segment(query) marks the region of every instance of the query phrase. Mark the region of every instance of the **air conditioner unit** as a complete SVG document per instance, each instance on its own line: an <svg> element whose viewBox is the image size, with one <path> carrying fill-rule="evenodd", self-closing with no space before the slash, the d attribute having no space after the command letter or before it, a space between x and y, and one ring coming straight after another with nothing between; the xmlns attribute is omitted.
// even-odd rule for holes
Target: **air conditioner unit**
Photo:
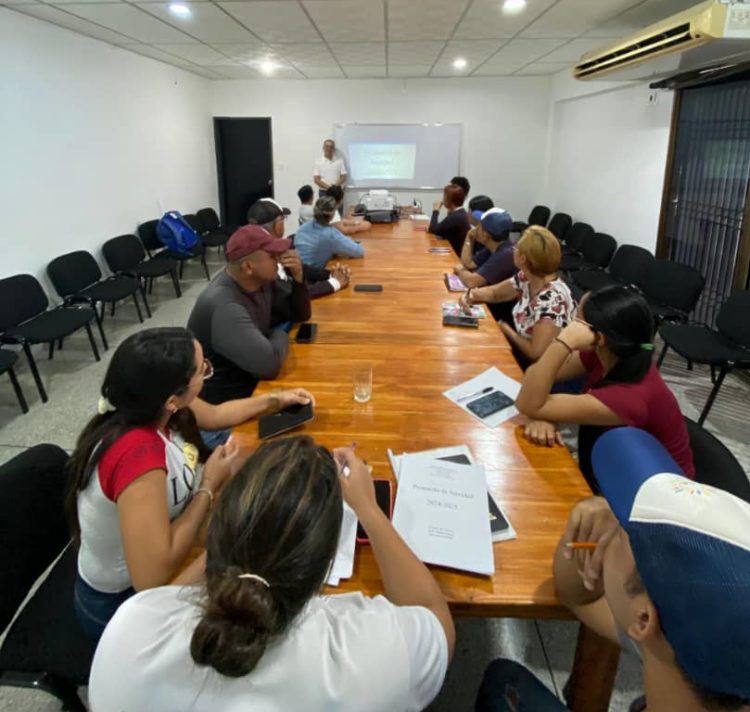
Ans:
<svg viewBox="0 0 750 712"><path fill-rule="evenodd" d="M605 78L613 80L639 80L659 78L676 73L742 62L750 60L750 0L708 0L688 10L678 13L635 33L629 37L598 50L583 55L573 69L574 77L583 80Z"/></svg>

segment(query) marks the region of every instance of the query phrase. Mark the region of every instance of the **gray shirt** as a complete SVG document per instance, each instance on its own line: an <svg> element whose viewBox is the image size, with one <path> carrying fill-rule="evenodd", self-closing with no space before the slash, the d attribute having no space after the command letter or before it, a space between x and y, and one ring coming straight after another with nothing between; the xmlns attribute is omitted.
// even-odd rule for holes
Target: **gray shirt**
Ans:
<svg viewBox="0 0 750 712"><path fill-rule="evenodd" d="M307 321L311 314L309 293L306 286L293 281L277 280L253 292L245 292L226 272L221 272L209 285L198 298L188 320L188 327L202 344L205 356L214 366L214 376L205 383L201 397L211 403L220 403L228 400L250 396L260 379L274 379L281 370L288 348L288 328L281 328L284 322Z"/></svg>

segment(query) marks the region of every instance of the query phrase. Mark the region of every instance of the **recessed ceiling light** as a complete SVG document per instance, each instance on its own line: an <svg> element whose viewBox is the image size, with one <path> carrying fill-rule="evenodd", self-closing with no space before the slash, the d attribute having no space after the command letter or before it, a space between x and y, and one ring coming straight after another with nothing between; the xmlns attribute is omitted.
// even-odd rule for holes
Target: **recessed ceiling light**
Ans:
<svg viewBox="0 0 750 712"><path fill-rule="evenodd" d="M527 4L527 0L505 0L502 6L502 11L506 14L516 14L521 12L525 9Z"/></svg>
<svg viewBox="0 0 750 712"><path fill-rule="evenodd" d="M272 61L270 59L266 59L261 62L258 66L260 71L264 74L269 75L273 73L276 68L276 64Z"/></svg>
<svg viewBox="0 0 750 712"><path fill-rule="evenodd" d="M461 57L457 57L453 62L452 65L455 69L459 70L463 70L467 67L468 63L466 59Z"/></svg>
<svg viewBox="0 0 750 712"><path fill-rule="evenodd" d="M192 16L192 11L190 7L186 4L181 2L171 2L168 7L169 11L176 16L186 18Z"/></svg>

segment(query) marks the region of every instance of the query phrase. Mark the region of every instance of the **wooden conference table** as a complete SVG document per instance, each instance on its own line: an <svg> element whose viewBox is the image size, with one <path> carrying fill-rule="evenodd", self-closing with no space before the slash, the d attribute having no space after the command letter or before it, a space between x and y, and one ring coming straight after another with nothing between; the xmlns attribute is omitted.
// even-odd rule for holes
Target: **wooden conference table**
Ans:
<svg viewBox="0 0 750 712"><path fill-rule="evenodd" d="M458 262L454 254L429 253L430 246L448 246L415 226L426 224L405 219L393 225L377 225L357 236L365 249L365 259L351 260L351 285L336 294L314 301L312 320L319 325L314 344L292 343L282 372L276 381L260 383L257 395L281 387L303 386L313 392L317 402L315 419L299 430L330 448L357 442L357 453L373 465L373 477L394 480L385 449L398 453L465 444L486 469L492 493L517 531L517 539L494 544L495 574L491 578L431 567L455 615L489 617L571 618L556 597L551 572L552 556L573 504L590 493L573 459L564 447L546 448L528 444L518 418L490 430L442 396L442 392L494 366L515 379L522 377L509 346L490 315L475 329L442 327L441 304L459 296L446 290L442 277ZM613 679L612 656L607 660L608 675L592 670L592 660L602 664L608 650L599 640L585 634L580 638L574 682L585 677L586 699L576 694L574 710L606 710ZM384 590L370 546L358 544L353 577L329 593L360 590L372 596ZM352 372L355 365L372 364L373 388L371 401L362 405L353 400ZM256 421L236 428L232 436L248 453L258 445ZM353 284L382 284L383 293L354 292ZM594 688L604 686L597 698Z"/></svg>

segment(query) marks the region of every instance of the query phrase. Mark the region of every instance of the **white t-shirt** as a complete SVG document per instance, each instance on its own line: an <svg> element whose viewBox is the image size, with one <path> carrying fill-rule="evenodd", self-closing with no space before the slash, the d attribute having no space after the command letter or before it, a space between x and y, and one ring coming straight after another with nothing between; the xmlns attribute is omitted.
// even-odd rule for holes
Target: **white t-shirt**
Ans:
<svg viewBox="0 0 750 712"><path fill-rule="evenodd" d="M190 655L190 639L200 614L196 599L200 590L193 587L166 586L141 592L124 603L110 621L96 650L89 683L89 701L92 712L355 712L409 712L424 709L440 691L447 668L447 640L437 617L425 607L397 607L382 596L370 599L359 593L314 597L282 638L269 646L254 670L242 678L224 677L208 666L196 666Z"/></svg>
<svg viewBox="0 0 750 712"><path fill-rule="evenodd" d="M339 158L329 159L323 156L315 160L313 176L319 176L327 185L332 185L336 184L341 176L347 174L346 168L343 159Z"/></svg>
<svg viewBox="0 0 750 712"><path fill-rule="evenodd" d="M301 204L299 210L299 223L300 225L310 221L314 219L314 205Z"/></svg>

